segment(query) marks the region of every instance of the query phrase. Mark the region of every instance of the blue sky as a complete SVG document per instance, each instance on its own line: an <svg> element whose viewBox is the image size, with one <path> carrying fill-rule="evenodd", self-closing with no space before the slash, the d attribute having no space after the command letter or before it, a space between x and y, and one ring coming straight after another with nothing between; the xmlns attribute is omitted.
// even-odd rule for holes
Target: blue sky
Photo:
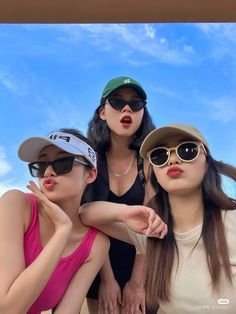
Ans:
<svg viewBox="0 0 236 314"><path fill-rule="evenodd" d="M235 159L236 151L236 24L190 24L105 24L23 25L0 25L0 195L9 188L24 188L30 178L26 164L17 159L17 147L27 137L35 135L45 135L50 131L60 127L76 127L86 133L87 124L99 102L102 89L109 79L122 75L130 76L142 83L148 95L148 107L156 126L176 122L190 123L198 127L208 140L213 156L217 159L236 165ZM225 183L225 188L229 194L236 195L234 183L228 180Z"/></svg>

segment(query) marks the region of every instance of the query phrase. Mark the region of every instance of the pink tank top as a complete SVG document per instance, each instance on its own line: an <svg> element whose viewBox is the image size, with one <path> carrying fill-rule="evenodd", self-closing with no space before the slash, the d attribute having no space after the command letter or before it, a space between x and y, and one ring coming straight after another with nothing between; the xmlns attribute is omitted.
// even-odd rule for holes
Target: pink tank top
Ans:
<svg viewBox="0 0 236 314"><path fill-rule="evenodd" d="M42 311L48 310L56 306L60 301L63 296L68 285L73 276L90 254L91 248L97 234L97 229L90 228L74 252L68 256L61 258L44 289L28 311L27 314L38 314ZM32 204L31 217L29 225L24 235L24 245L25 267L28 267L37 257L43 249L40 239L40 237L38 210L35 198L32 194L27 194L28 197Z"/></svg>

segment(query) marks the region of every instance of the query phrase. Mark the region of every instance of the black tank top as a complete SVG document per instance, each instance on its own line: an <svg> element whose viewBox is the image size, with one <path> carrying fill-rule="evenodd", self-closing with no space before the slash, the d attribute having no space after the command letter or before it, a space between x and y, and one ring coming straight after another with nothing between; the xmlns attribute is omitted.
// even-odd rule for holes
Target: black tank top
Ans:
<svg viewBox="0 0 236 314"><path fill-rule="evenodd" d="M144 201L144 185L145 181L143 171L143 165L141 157L138 157L138 173L135 180L133 184L127 192L120 196L118 196L110 190L109 184L107 164L106 161L106 156L100 156L98 162L98 174L97 178L94 183L89 186L83 198L83 202L87 202L100 200L131 205L142 205ZM130 278L132 271L135 256L136 252L135 247L131 245L115 239L110 237L111 244L109 254L112 268L116 279L122 289ZM87 295L88 297L97 299L99 283L99 274L95 279Z"/></svg>

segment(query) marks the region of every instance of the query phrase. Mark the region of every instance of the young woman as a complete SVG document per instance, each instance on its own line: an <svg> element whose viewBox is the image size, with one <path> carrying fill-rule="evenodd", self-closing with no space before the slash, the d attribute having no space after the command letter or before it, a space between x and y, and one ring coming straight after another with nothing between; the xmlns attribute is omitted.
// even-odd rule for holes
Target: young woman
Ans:
<svg viewBox="0 0 236 314"><path fill-rule="evenodd" d="M85 196L85 202L101 200L131 205L136 204L143 204L145 196L145 185L148 172L147 163L143 163L142 159L139 155L139 150L142 142L145 137L154 127L146 106L146 101L147 97L142 85L130 77L118 77L109 81L103 91L99 107L96 110L93 118L89 124L88 133L88 138L92 141L95 146L99 156L98 161L98 176L96 180L89 188ZM123 313L132 314L134 310L138 311L140 309L144 311L145 304L142 275L142 270L144 263L144 256L136 253L135 248L132 246L111 238L111 247L109 252L109 256L88 292L87 299L89 310L91 314L103 314L120 313L120 309L121 303ZM147 188L146 189L146 199L148 197Z"/></svg>
<svg viewBox="0 0 236 314"><path fill-rule="evenodd" d="M29 162L28 166L32 176L38 178L39 188L31 180L27 186L32 193L27 194L17 190L12 190L5 193L0 200L0 313L23 313L38 314L57 305L55 313L78 314L90 284L103 263L109 248L109 241L103 234L83 225L78 216L78 212L82 194L86 186L94 181L96 177L96 155L88 140L75 130L62 129L45 137L36 137L30 138L23 142L19 149L19 157L24 161Z"/></svg>
<svg viewBox="0 0 236 314"><path fill-rule="evenodd" d="M236 168L219 161L213 159L206 141L200 132L194 127L187 125L170 125L155 130L148 135L141 146L141 156L148 159L153 168L152 183L157 192L150 205L168 225L168 232L166 237L162 240L146 237L130 232L122 225L111 221L121 221L120 217L128 214L127 224L140 224L140 214L137 207L121 209L105 202L96 202L84 206L81 216L82 221L87 224L97 226L107 234L135 244L139 252L146 252L146 302L152 308L160 306L158 313L174 314L208 313L236 313L236 300L235 296L236 286L236 200L227 196L222 189L221 174L236 180Z"/></svg>

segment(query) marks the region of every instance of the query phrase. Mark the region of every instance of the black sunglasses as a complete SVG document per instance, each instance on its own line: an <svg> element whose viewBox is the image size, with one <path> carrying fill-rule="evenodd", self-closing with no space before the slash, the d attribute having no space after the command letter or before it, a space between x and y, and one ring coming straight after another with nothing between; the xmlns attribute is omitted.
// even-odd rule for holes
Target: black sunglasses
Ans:
<svg viewBox="0 0 236 314"><path fill-rule="evenodd" d="M108 97L107 99L108 103L112 106L112 108L118 111L122 111L123 108L127 105L129 105L130 109L134 112L138 112L139 111L146 106L146 101L144 100L138 100L124 101L126 100L116 98Z"/></svg>
<svg viewBox="0 0 236 314"><path fill-rule="evenodd" d="M43 162L45 161L32 162L28 164L28 166L30 173L33 177L39 177L37 178L43 177L48 166L51 165L56 174L59 175L67 173L69 173L72 169L75 162L80 163L86 166L90 167L90 164L78 159L74 156L69 156L63 158L57 159L53 161Z"/></svg>
<svg viewBox="0 0 236 314"><path fill-rule="evenodd" d="M202 147L205 154L207 154L206 150L203 144L198 142L188 141L189 142L184 142L180 143L177 147L168 148L164 147L158 147L153 149L147 153L147 156L149 160L152 165L157 167L161 167L167 164L169 160L170 156L170 152L174 150L177 156L181 161L186 162L191 162L193 161L199 156L200 152L200 148Z"/></svg>

